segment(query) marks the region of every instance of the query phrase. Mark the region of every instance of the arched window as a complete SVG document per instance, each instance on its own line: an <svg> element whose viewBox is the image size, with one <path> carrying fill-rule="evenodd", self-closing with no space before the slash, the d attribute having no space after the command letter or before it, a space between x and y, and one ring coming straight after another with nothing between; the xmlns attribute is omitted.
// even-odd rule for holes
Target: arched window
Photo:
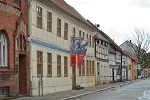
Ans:
<svg viewBox="0 0 150 100"><path fill-rule="evenodd" d="M7 57L8 59L7 52L7 40L5 35L1 30L0 32L0 67L4 67L7 66L7 60L8 62Z"/></svg>

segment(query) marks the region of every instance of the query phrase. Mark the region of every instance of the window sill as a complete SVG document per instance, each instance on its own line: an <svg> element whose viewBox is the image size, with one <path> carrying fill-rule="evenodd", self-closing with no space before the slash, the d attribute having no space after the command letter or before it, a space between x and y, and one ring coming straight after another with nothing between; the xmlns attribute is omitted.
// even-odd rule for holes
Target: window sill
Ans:
<svg viewBox="0 0 150 100"><path fill-rule="evenodd" d="M64 37L65 40L68 40L68 38Z"/></svg>
<svg viewBox="0 0 150 100"><path fill-rule="evenodd" d="M37 28L43 29L42 28L42 27L38 25L37 24Z"/></svg>
<svg viewBox="0 0 150 100"><path fill-rule="evenodd" d="M6 5L6 1L2 0L0 0L0 2L5 3Z"/></svg>
<svg viewBox="0 0 150 100"><path fill-rule="evenodd" d="M52 77L52 75L47 75L47 77Z"/></svg>
<svg viewBox="0 0 150 100"><path fill-rule="evenodd" d="M66 74L64 77L68 77Z"/></svg>
<svg viewBox="0 0 150 100"><path fill-rule="evenodd" d="M38 79L40 77L43 77L43 75L37 75Z"/></svg>
<svg viewBox="0 0 150 100"><path fill-rule="evenodd" d="M48 32L52 32L52 30L48 29L47 30Z"/></svg>
<svg viewBox="0 0 150 100"><path fill-rule="evenodd" d="M57 34L58 37L61 37L61 35Z"/></svg>
<svg viewBox="0 0 150 100"><path fill-rule="evenodd" d="M21 7L19 6L14 5L14 7L20 10L21 10Z"/></svg>
<svg viewBox="0 0 150 100"><path fill-rule="evenodd" d="M6 74L5 73L8 72L7 74L12 74L16 72L14 70L10 70L7 66L6 68L2 67L1 66L0 71L1 75L2 73Z"/></svg>

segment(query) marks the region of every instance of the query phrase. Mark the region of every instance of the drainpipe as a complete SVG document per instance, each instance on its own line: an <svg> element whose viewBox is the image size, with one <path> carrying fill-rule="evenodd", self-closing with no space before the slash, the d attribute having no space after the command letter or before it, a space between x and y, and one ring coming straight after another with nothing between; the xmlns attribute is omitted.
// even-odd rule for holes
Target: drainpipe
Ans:
<svg viewBox="0 0 150 100"><path fill-rule="evenodd" d="M121 63L120 74L120 81L122 81L122 50L121 52Z"/></svg>
<svg viewBox="0 0 150 100"><path fill-rule="evenodd" d="M28 35L29 35L28 39L28 43L29 57L29 65L30 69L29 67L30 75L30 96L33 96L32 91L32 86L33 88L32 83L33 74L32 76L33 72L33 71L31 67L31 39L30 35L31 37L32 27L32 16L31 18L32 12L32 0L29 0L28 3Z"/></svg>

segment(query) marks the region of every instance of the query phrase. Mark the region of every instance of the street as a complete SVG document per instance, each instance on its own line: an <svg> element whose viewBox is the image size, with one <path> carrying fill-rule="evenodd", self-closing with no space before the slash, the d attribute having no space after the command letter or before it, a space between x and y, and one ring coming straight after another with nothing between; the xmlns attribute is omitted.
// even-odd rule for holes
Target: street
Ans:
<svg viewBox="0 0 150 100"><path fill-rule="evenodd" d="M141 80L138 82L133 83L128 85L123 85L125 86L115 88L113 89L101 92L98 92L84 96L73 99L70 100L150 100L150 79L144 79L146 80Z"/></svg>

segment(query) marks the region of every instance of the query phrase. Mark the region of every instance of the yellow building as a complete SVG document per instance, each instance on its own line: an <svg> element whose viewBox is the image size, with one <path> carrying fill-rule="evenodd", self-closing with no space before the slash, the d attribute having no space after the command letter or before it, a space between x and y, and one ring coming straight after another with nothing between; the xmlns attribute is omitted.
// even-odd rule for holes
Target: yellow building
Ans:
<svg viewBox="0 0 150 100"><path fill-rule="evenodd" d="M93 35L94 29L74 8L69 5L63 0L33 0L30 2L29 9L29 28L30 38L29 36L28 40L30 43L29 48L30 46L30 67L31 65L30 71L31 91L32 95L47 94L49 93L63 91L72 89L74 84L79 85L82 87L93 86L95 85L95 68L94 45L94 37ZM70 48L71 36L80 37L84 37L84 39L89 41L89 46L87 50L87 54L84 59L82 67L78 68L76 67L78 66L70 66Z"/></svg>
<svg viewBox="0 0 150 100"><path fill-rule="evenodd" d="M130 64L129 68L130 72L130 80L134 80L137 79L137 68L136 61L134 56L130 56Z"/></svg>

